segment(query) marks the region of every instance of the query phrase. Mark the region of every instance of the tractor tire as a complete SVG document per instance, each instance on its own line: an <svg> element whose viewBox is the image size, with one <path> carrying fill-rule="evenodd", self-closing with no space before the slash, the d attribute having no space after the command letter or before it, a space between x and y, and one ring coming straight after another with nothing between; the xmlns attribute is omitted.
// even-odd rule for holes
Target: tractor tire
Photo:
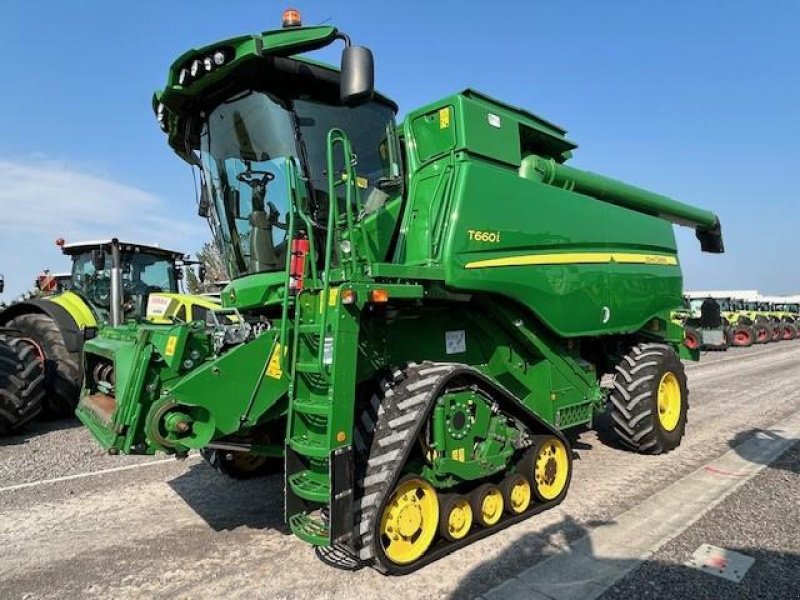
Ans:
<svg viewBox="0 0 800 600"><path fill-rule="evenodd" d="M207 463L219 473L233 479L246 480L281 472L283 468L283 462L280 458L254 455L250 453L202 448L200 453Z"/></svg>
<svg viewBox="0 0 800 600"><path fill-rule="evenodd" d="M691 350L699 349L701 345L701 339L700 334L698 330L692 327L686 326L685 331L684 345Z"/></svg>
<svg viewBox="0 0 800 600"><path fill-rule="evenodd" d="M0 340L0 435L6 435L24 426L40 413L45 392L43 363L39 356L37 346L28 339L2 336Z"/></svg>
<svg viewBox="0 0 800 600"><path fill-rule="evenodd" d="M796 326L788 322L781 322L782 340L792 340L797 338L798 332Z"/></svg>
<svg viewBox="0 0 800 600"><path fill-rule="evenodd" d="M748 347L755 343L755 331L753 327L741 325L738 325L731 328L730 345L737 347Z"/></svg>
<svg viewBox="0 0 800 600"><path fill-rule="evenodd" d="M45 397L42 409L42 417L49 419L72 417L79 399L81 386L81 367L76 358L66 347L61 331L55 321L46 314L25 314L10 320L9 327L21 331L24 336L33 340L41 349L44 355L45 385Z"/></svg>
<svg viewBox="0 0 800 600"><path fill-rule="evenodd" d="M782 326L778 323L770 323L771 331L771 342L778 342L783 340L783 333Z"/></svg>
<svg viewBox="0 0 800 600"><path fill-rule="evenodd" d="M661 454L677 448L685 432L688 408L688 392L684 367L674 349L666 344L639 343L617 364L612 391L609 397L614 430L622 444L638 452L646 454Z"/></svg>
<svg viewBox="0 0 800 600"><path fill-rule="evenodd" d="M755 334L755 344L765 344L771 342L771 335L769 327L765 323L761 322L755 322L752 327L753 327Z"/></svg>

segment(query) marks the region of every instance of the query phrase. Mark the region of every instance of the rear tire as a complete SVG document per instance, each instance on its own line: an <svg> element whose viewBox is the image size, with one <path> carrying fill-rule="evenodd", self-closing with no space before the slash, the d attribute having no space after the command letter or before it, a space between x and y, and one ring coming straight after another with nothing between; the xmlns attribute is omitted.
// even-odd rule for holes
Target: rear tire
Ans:
<svg viewBox="0 0 800 600"><path fill-rule="evenodd" d="M617 367L612 391L609 397L614 430L623 444L640 453L657 454L668 452L679 445L685 432L688 408L688 392L684 367L673 348L665 344L641 343L625 356Z"/></svg>
<svg viewBox="0 0 800 600"><path fill-rule="evenodd" d="M731 334L730 345L738 347L750 347L755 341L755 332L753 328L749 326L738 325L731 328Z"/></svg>
<svg viewBox="0 0 800 600"><path fill-rule="evenodd" d="M685 327L685 332L684 345L688 348L692 350L699 349L701 344L701 338L699 333L694 327Z"/></svg>
<svg viewBox="0 0 800 600"><path fill-rule="evenodd" d="M771 332L769 328L765 323L761 322L756 322L753 326L755 333L755 344L765 344L771 342Z"/></svg>
<svg viewBox="0 0 800 600"><path fill-rule="evenodd" d="M10 320L9 327L21 331L24 336L32 339L41 349L44 354L45 388L46 393L42 409L42 416L49 419L55 419L73 416L79 399L82 379L81 370L78 360L67 348L62 334L58 326L52 318L43 314L25 314Z"/></svg>
<svg viewBox="0 0 800 600"><path fill-rule="evenodd" d="M792 324L785 321L781 323L782 333L782 340L792 340L796 339L798 333L796 327Z"/></svg>
<svg viewBox="0 0 800 600"><path fill-rule="evenodd" d="M0 337L0 435L6 435L22 427L38 415L41 411L44 394L44 369L35 344L26 338Z"/></svg>
<svg viewBox="0 0 800 600"><path fill-rule="evenodd" d="M233 452L222 450L203 448L200 452L202 456L217 472L228 477L239 480L247 480L280 472L282 468L282 461L276 457L261 456L245 452Z"/></svg>

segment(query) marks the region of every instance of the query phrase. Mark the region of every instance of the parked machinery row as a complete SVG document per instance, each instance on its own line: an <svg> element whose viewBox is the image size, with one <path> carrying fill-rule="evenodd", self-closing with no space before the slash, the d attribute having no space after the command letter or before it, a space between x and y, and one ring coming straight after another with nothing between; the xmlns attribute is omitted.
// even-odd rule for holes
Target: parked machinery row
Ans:
<svg viewBox="0 0 800 600"><path fill-rule="evenodd" d="M690 349L725 350L731 346L748 347L754 344L763 344L796 339L800 334L800 296L763 296L754 290L734 291L713 291L687 292L684 296L684 307L674 313L675 319L684 325L686 336L685 343Z"/></svg>

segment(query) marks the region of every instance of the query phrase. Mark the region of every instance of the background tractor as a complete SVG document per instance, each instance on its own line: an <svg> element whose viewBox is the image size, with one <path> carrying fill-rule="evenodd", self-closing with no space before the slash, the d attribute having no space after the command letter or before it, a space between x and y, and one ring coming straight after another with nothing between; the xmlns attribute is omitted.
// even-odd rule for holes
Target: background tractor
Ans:
<svg viewBox="0 0 800 600"><path fill-rule="evenodd" d="M114 240L73 243L57 242L63 253L71 258L73 264L69 280L53 276L46 272L37 279L39 295L12 304L0 311L0 326L5 326L34 341L44 362L46 395L44 402L44 414L49 417L62 417L72 414L79 398L82 376L81 352L84 341L96 335L99 327L106 322L119 326L126 318L145 317L149 301L155 317L164 320L174 314L177 318L192 319L192 310L206 311L217 304L207 298L179 295L179 281L185 258L183 253L138 243L121 242ZM164 292L168 294L163 298L158 297Z"/></svg>
<svg viewBox="0 0 800 600"><path fill-rule="evenodd" d="M156 117L175 153L201 172L200 214L209 219L232 279L220 296L230 322L140 323L106 328L85 344L86 386L77 413L103 447L114 453L186 453L194 448L248 461L283 458L286 520L293 534L316 546L343 545L382 572L404 573L561 502L570 486L572 453L565 431L590 424L609 408L618 441L635 451L657 455L677 447L684 435L688 405L687 379L679 356L692 357L669 313L681 305L682 281L672 222L693 227L704 251L723 252L719 219L713 213L566 164L576 146L558 125L469 88L409 112L400 126L395 123L396 104L373 89L373 55L333 26L302 27L297 11L286 11L283 28L234 38L186 52L171 65L165 87L153 98ZM340 70L318 63L303 55L337 42L344 43Z"/></svg>

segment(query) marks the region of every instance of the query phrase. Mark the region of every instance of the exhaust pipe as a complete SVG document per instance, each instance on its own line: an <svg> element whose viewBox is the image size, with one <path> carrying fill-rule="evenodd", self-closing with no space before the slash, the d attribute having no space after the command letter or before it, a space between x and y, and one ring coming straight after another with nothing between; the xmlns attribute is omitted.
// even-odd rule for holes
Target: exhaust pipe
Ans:
<svg viewBox="0 0 800 600"><path fill-rule="evenodd" d="M111 256L112 260L110 290L110 323L112 327L116 327L122 324L122 314L123 316L122 304L123 300L122 295L122 276L119 243L118 238L113 238L111 244Z"/></svg>

